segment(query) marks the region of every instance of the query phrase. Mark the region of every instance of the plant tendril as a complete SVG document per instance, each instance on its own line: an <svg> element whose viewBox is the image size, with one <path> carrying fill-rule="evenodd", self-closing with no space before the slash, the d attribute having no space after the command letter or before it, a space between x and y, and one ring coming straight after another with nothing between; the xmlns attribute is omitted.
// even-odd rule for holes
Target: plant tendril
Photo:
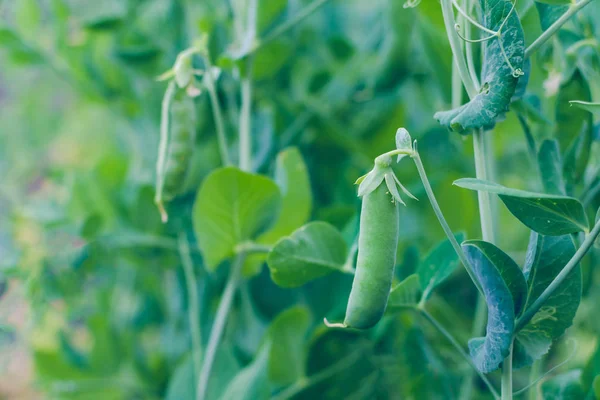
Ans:
<svg viewBox="0 0 600 400"><path fill-rule="evenodd" d="M421 2L421 0L408 0L404 3L403 8L414 8L418 6Z"/></svg>
<svg viewBox="0 0 600 400"><path fill-rule="evenodd" d="M460 39L468 43L478 43L485 42L494 38L497 37L499 41L499 45L502 55L510 69L513 77L518 78L524 75L524 73L521 68L514 68L505 50L502 40L502 31L506 24L509 18L515 10L517 1L515 0L512 4L510 11L504 19L497 31L494 31L478 23L470 16L457 4L456 0L453 0L453 5L459 12L462 15L472 24L481 30L490 33L490 36L479 39L471 39L467 38L461 34L460 29L461 28L459 24L455 24L455 29Z"/></svg>

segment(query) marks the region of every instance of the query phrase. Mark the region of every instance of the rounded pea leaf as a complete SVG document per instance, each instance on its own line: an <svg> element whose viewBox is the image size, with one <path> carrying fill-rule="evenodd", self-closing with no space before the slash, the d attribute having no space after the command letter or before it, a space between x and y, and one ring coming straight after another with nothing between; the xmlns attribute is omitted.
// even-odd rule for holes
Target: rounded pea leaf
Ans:
<svg viewBox="0 0 600 400"><path fill-rule="evenodd" d="M347 253L347 246L341 233L328 223L322 222L312 222L295 231L291 236L281 239L270 252L267 259L273 281L277 284L284 287L296 287L335 271L342 271Z"/></svg>
<svg viewBox="0 0 600 400"><path fill-rule="evenodd" d="M569 5L552 4L545 2L540 1L536 1L535 4L539 15L540 23L543 30L547 29L569 9ZM563 0L556 0L561 1Z"/></svg>
<svg viewBox="0 0 600 400"><path fill-rule="evenodd" d="M570 99L578 99L585 101L590 100L592 94L589 84L581 71L576 69L569 80L561 85L557 96L555 114L556 123L554 135L557 138L564 156L564 173L566 181L573 186L582 180L590 158L592 144L594 139L594 126L592 114L580 108L571 107Z"/></svg>
<svg viewBox="0 0 600 400"><path fill-rule="evenodd" d="M544 4L553 5L570 5L572 2L572 0L536 0L536 2Z"/></svg>
<svg viewBox="0 0 600 400"><path fill-rule="evenodd" d="M562 170L563 162L561 156L558 141L546 139L541 144L538 154L538 162L543 185L546 192L551 194L564 195L566 194L565 184Z"/></svg>
<svg viewBox="0 0 600 400"><path fill-rule="evenodd" d="M206 396L207 400L218 400L222 395L229 381L233 379L240 370L239 364L233 352L233 348L225 343L218 347L208 386ZM196 391L198 373L195 369L192 353L177 366L169 381L166 393L165 400L195 399Z"/></svg>
<svg viewBox="0 0 600 400"><path fill-rule="evenodd" d="M529 228L543 235L556 236L588 230L589 228L583 205L575 198L564 196L543 194L508 188L493 182L471 178L465 178L455 181L454 185L471 190L484 191L497 194L513 215Z"/></svg>
<svg viewBox="0 0 600 400"><path fill-rule="evenodd" d="M310 322L310 314L308 309L303 306L295 306L279 314L271 324L268 329L268 336L271 342L268 370L270 381L276 384L283 385L288 385L294 383L304 375L304 369L306 358L305 345L305 341Z"/></svg>
<svg viewBox="0 0 600 400"><path fill-rule="evenodd" d="M417 273L421 288L423 288L423 297L428 298L435 287L441 283L452 274L458 265L458 258L454 249L450 241L446 239L430 251L420 263L417 269ZM456 235L457 242L462 242L464 239L464 234L461 233Z"/></svg>
<svg viewBox="0 0 600 400"><path fill-rule="evenodd" d="M573 370L559 375L542 383L541 388L541 392L543 400L554 400L552 399L569 400L584 399L585 397L581 382L581 370Z"/></svg>
<svg viewBox="0 0 600 400"><path fill-rule="evenodd" d="M282 196L281 212L278 218L271 228L259 237L258 241L261 243L274 243L283 236L289 235L295 230L303 225L309 219L312 207L312 195L308 171L301 154L297 148L289 148L279 153L276 160L275 177L275 181L279 188Z"/></svg>
<svg viewBox="0 0 600 400"><path fill-rule="evenodd" d="M253 238L271 221L277 216L281 201L281 197L277 185L269 178L259 175L245 172L233 167L226 167L214 171L203 182L197 195L192 214L193 225L200 249L204 257L206 266L210 271L214 271L222 261L233 256L235 248L238 244Z"/></svg>
<svg viewBox="0 0 600 400"><path fill-rule="evenodd" d="M267 400L270 395L270 391L268 377L268 363L271 344L269 341L264 344L253 362L239 372L228 385L226 390L220 398L222 400L229 400L233 399L240 400Z"/></svg>
<svg viewBox="0 0 600 400"><path fill-rule="evenodd" d="M525 44L523 30L519 18L515 12L510 12L514 4L509 0L480 0L481 9L483 14L483 24L486 28L496 31L502 26L501 37L495 37L488 41L485 47L484 61L482 69L482 84L480 92L472 98L470 102L452 110L437 112L434 116L441 124L453 131L460 133L469 133L475 129L484 128L488 129L494 126L498 117L502 116L507 110L517 87L518 77L523 74Z"/></svg>
<svg viewBox="0 0 600 400"><path fill-rule="evenodd" d="M405 307L415 306L419 301L422 293L421 286L419 282L419 276L416 274L412 274L405 279L391 290L386 311L387 313L399 311L407 308Z"/></svg>
<svg viewBox="0 0 600 400"><path fill-rule="evenodd" d="M553 341L562 336L567 328L571 325L577 311L581 299L582 279L580 267L576 266L570 273L563 283L548 299L527 325L517 333L515 343L515 353L520 355L515 358L514 367L527 366L547 353ZM556 277L576 252L576 250L570 235L558 236L545 236L532 232L524 267L524 273L527 278L528 292L527 305L532 304Z"/></svg>
<svg viewBox="0 0 600 400"><path fill-rule="evenodd" d="M465 254L470 263L484 293L488 309L488 319L486 329L486 336L482 338L474 338L469 341L470 354L477 369L485 374L498 369L499 365L508 354L514 330L515 306L509 285L514 288L521 285L513 282L506 282L502 272L505 268L509 271L513 267L502 264L494 264L486 254L491 252L489 248L481 246L481 241L473 242L469 241L462 244ZM504 272L508 278L514 274Z"/></svg>
<svg viewBox="0 0 600 400"><path fill-rule="evenodd" d="M277 219L270 228L256 239L257 243L268 245L275 244L281 237L289 235L304 224L309 219L312 207L312 195L308 171L301 154L297 148L293 147L278 153L275 170L275 181L278 186L282 196L281 211ZM245 276L251 276L257 274L266 258L265 254L250 254L246 259L243 271Z"/></svg>

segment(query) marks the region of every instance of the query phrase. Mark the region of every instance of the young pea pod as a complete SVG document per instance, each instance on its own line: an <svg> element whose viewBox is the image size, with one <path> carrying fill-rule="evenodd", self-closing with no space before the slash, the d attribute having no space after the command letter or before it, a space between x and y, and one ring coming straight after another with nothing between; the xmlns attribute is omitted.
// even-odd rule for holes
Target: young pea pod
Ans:
<svg viewBox="0 0 600 400"><path fill-rule="evenodd" d="M161 140L157 168L156 194L155 201L161 213L163 222L167 222L168 216L164 208L164 202L171 200L181 192L193 153L195 137L196 113L194 101L183 88L178 88L172 82L166 92L163 107Z"/></svg>
<svg viewBox="0 0 600 400"><path fill-rule="evenodd" d="M382 181L376 189L364 196L361 210L356 271L347 307L344 325L351 328L366 329L375 325L381 318L385 311L393 279L398 239L398 230L399 216L398 203L391 195L386 182Z"/></svg>

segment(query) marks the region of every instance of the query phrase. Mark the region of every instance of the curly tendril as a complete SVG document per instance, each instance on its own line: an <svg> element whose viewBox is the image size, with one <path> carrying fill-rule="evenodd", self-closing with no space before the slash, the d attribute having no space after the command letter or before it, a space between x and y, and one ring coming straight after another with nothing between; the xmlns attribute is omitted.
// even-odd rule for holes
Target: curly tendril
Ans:
<svg viewBox="0 0 600 400"><path fill-rule="evenodd" d="M404 3L403 8L414 8L418 6L421 2L421 0L408 0Z"/></svg>

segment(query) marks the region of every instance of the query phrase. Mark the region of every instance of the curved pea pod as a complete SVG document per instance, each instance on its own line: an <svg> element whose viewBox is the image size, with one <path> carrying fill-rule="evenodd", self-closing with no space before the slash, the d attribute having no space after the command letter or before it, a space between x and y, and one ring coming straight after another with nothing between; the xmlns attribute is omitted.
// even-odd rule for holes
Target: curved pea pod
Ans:
<svg viewBox="0 0 600 400"><path fill-rule="evenodd" d="M383 181L376 189L364 196L361 211L357 262L355 275L347 307L344 325L351 328L366 329L375 325L381 318L385 312L394 274L397 246L398 242L399 216L398 204L389 193L387 185Z"/></svg>
<svg viewBox="0 0 600 400"><path fill-rule="evenodd" d="M157 171L156 197L155 201L161 213L164 222L168 217L162 204L171 200L181 192L193 153L195 137L196 113L194 100L188 96L185 89L173 89L174 91L168 110L167 121L163 123L168 127L168 134L161 146Z"/></svg>

